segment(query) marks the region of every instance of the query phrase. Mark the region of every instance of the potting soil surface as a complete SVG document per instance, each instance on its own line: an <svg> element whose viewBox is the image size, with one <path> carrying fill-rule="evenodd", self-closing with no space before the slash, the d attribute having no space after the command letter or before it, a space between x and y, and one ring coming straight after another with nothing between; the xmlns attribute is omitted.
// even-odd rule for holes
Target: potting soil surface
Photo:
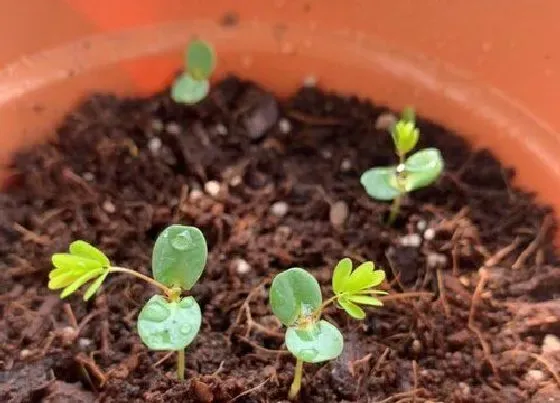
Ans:
<svg viewBox="0 0 560 403"><path fill-rule="evenodd" d="M272 315L266 293L274 275L290 267L305 267L320 281L325 299L331 295L330 279L334 265L344 256L359 262L372 260L387 273L385 306L368 308L365 321L354 320L332 305L323 317L341 328L346 342L342 355L332 362L305 365L301 402L541 402L558 395L560 303L560 270L553 246L554 222L550 209L534 203L534 197L513 184L514 171L501 165L487 150L473 150L462 138L434 123L419 119L420 147L439 147L445 159L445 172L436 184L409 195L393 228L383 224L390 204L370 199L359 182L360 174L370 167L394 164L396 159L387 129L387 108L307 87L282 101L254 84L230 77L216 84L207 99L193 107L172 103L167 90L148 98L121 98L105 94L92 95L64 119L50 142L16 155L13 182L0 198L0 401L102 402L274 402L286 400L295 362L283 346L284 329ZM202 332L186 350L186 382L174 379L175 354L148 351L137 336L136 321L139 310L156 289L127 275L110 275L98 295L85 304L79 294L63 300L47 288L51 253L66 251L71 240L85 239L106 252L114 264L150 274L151 250L158 233L172 223L198 226L210 245L206 271L191 292L203 310Z"/></svg>

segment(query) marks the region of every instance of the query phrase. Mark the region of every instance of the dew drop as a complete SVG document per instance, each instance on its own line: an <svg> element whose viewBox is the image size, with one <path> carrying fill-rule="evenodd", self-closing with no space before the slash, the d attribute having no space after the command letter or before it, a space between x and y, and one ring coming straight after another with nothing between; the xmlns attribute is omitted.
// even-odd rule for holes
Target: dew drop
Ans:
<svg viewBox="0 0 560 403"><path fill-rule="evenodd" d="M142 314L142 319L154 322L163 322L169 317L170 313L169 309L163 305L154 303L146 307Z"/></svg>
<svg viewBox="0 0 560 403"><path fill-rule="evenodd" d="M187 335L191 333L192 329L192 326L185 324L186 325L182 325L180 329L180 333L184 334L182 335Z"/></svg>
<svg viewBox="0 0 560 403"><path fill-rule="evenodd" d="M312 348L308 349L303 349L299 352L298 356L305 361L309 361L314 359L319 353L316 349Z"/></svg>
<svg viewBox="0 0 560 403"><path fill-rule="evenodd" d="M192 238L189 232L185 230L185 231L179 233L179 234L175 235L171 241L171 244L173 248L183 251L188 249L192 244Z"/></svg>
<svg viewBox="0 0 560 403"><path fill-rule="evenodd" d="M182 308L188 308L192 306L193 306L194 301L193 298L187 297L185 298L184 298L180 301L179 306Z"/></svg>

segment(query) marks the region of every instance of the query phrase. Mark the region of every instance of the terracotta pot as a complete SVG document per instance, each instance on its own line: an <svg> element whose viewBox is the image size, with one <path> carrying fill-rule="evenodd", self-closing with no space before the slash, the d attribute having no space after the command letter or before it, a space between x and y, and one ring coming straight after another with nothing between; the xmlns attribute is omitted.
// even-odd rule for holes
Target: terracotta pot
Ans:
<svg viewBox="0 0 560 403"><path fill-rule="evenodd" d="M16 149L42 140L53 132L53 127L78 99L90 91L113 91L125 93L146 93L163 86L180 65L184 46L193 35L198 35L215 44L219 57L218 78L228 71L259 81L279 93L287 93L300 84L305 76L314 75L322 86L339 91L351 92L397 108L407 104L415 104L420 113L459 131L476 145L490 147L502 160L518 169L520 184L537 192L548 203L560 208L560 161L560 138L554 130L560 128L560 116L557 112L556 95L560 93L560 48L553 42L560 32L556 17L560 12L560 1L509 2L505 11L502 2L435 1L313 0L238 1L156 0L27 0L3 4L0 19L0 35L4 40L0 55L3 68L0 72L0 164L5 165ZM8 172L4 169L1 173L4 180Z"/></svg>

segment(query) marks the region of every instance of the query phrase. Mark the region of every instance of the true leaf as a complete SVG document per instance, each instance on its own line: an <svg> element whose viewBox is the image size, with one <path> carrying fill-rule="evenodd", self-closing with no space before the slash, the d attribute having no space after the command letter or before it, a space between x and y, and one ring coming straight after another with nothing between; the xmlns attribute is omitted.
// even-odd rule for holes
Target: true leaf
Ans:
<svg viewBox="0 0 560 403"><path fill-rule="evenodd" d="M365 172L361 176L360 181L368 194L375 199L385 201L392 200L401 194L398 188L396 178L396 167L374 167Z"/></svg>
<svg viewBox="0 0 560 403"><path fill-rule="evenodd" d="M350 301L345 297L342 297L338 299L339 306L340 305L351 317L358 319L362 319L366 317L365 313L362 308Z"/></svg>
<svg viewBox="0 0 560 403"><path fill-rule="evenodd" d="M298 318L302 314L309 314L313 311L321 306L322 300L321 290L317 281L313 276L303 269L299 268L291 268L277 275L273 281L269 291L269 299L274 315L284 324L288 326L292 325Z"/></svg>
<svg viewBox="0 0 560 403"><path fill-rule="evenodd" d="M187 104L189 105L197 103L206 97L209 92L210 85L208 81L204 79L200 80L195 80L189 72L185 72L174 81L171 91L171 97L175 102Z"/></svg>
<svg viewBox="0 0 560 403"><path fill-rule="evenodd" d="M182 350L191 343L200 330L202 317L200 308L192 296L183 298L178 302L169 302L163 296L155 295L148 301L142 309L138 317L137 327L140 337L149 349L156 350L173 351Z"/></svg>
<svg viewBox="0 0 560 403"><path fill-rule="evenodd" d="M364 295L350 295L346 298L351 302L362 305L381 306L383 305L381 301L377 298L372 296Z"/></svg>
<svg viewBox="0 0 560 403"><path fill-rule="evenodd" d="M419 130L415 126L414 122L400 120L393 128L391 132L398 153L403 155L411 151L416 145L418 141L419 137Z"/></svg>
<svg viewBox="0 0 560 403"><path fill-rule="evenodd" d="M152 267L154 278L158 281L169 287L173 287L177 286L187 290L191 288L201 276L207 259L207 245L204 237L202 233L198 228L179 225L172 225L164 230L158 237L153 248L152 259Z"/></svg>
<svg viewBox="0 0 560 403"><path fill-rule="evenodd" d="M58 269L62 269L68 271L79 273L97 269L102 267L99 261L83 257L73 255L65 253L55 253L51 258L53 265Z"/></svg>
<svg viewBox="0 0 560 403"><path fill-rule="evenodd" d="M107 256L100 250L94 247L88 243L82 240L78 240L71 243L69 248L70 254L78 256L96 261L100 263L102 267L110 267L110 262Z"/></svg>
<svg viewBox="0 0 560 403"><path fill-rule="evenodd" d="M109 271L106 271L106 272L97 278L88 288L84 294L83 299L84 301L88 301L98 290L109 273Z"/></svg>
<svg viewBox="0 0 560 403"><path fill-rule="evenodd" d="M212 73L215 67L215 54L211 46L206 42L199 40L194 40L188 45L186 55L186 67L194 79L199 81L208 79Z"/></svg>
<svg viewBox="0 0 560 403"><path fill-rule="evenodd" d="M407 106L409 107L405 107L401 113L401 120L405 121L406 122L410 122L414 124L416 123L416 115L415 111L413 107Z"/></svg>
<svg viewBox="0 0 560 403"><path fill-rule="evenodd" d="M289 327L286 332L285 341L287 349L296 357L304 362L315 363L332 360L340 355L343 349L343 337L339 330L333 325L327 321L321 320L307 329L299 329L295 327Z"/></svg>
<svg viewBox="0 0 560 403"><path fill-rule="evenodd" d="M100 268L95 270L89 271L77 279L64 289L61 294L60 298L65 298L73 293L79 288L94 278L102 274L106 269Z"/></svg>
<svg viewBox="0 0 560 403"><path fill-rule="evenodd" d="M73 273L67 272L54 277L53 277L49 280L48 287L49 289L54 290L61 288L67 287L80 277L81 276L79 276Z"/></svg>
<svg viewBox="0 0 560 403"><path fill-rule="evenodd" d="M385 272L382 270L376 270L373 262L369 261L363 263L353 271L341 290L345 292L355 293L361 290L379 285L385 278Z"/></svg>
<svg viewBox="0 0 560 403"><path fill-rule="evenodd" d="M345 284L349 278L352 270L352 262L350 258L345 258L340 260L336 266L333 273L332 284L333 290L335 294L340 294Z"/></svg>
<svg viewBox="0 0 560 403"><path fill-rule="evenodd" d="M439 177L443 170L444 164L440 151L434 148L427 148L419 151L410 156L405 162L406 172L406 176L405 187L406 191L412 191L428 185L434 182Z"/></svg>

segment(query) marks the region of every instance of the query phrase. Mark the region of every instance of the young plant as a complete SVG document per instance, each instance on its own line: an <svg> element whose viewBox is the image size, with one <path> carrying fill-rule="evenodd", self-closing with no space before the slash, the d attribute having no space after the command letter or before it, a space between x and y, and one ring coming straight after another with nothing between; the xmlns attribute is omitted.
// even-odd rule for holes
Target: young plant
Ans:
<svg viewBox="0 0 560 403"><path fill-rule="evenodd" d="M344 258L338 263L333 272L332 285L334 296L323 302L321 290L317 281L312 275L302 268L291 268L277 275L274 279L269 292L269 301L274 314L287 328L285 335L285 344L287 348L296 358L296 364L294 378L289 393L289 398L294 399L298 394L301 387L304 362L311 363L317 363L332 360L341 354L343 347L343 336L336 326L320 318L326 307L335 302L351 316L357 319L363 319L366 315L360 305L382 306L381 301L374 295L386 295L384 291L373 289L385 279L385 271L376 269L372 261L363 263L352 271L352 261L348 258Z"/></svg>
<svg viewBox="0 0 560 403"><path fill-rule="evenodd" d="M215 54L211 46L206 42L199 40L193 40L188 46L185 55L185 70L175 81L172 87L171 94L172 99L177 103L194 104L205 98L209 91L209 78L214 70L216 61Z"/></svg>
<svg viewBox="0 0 560 403"><path fill-rule="evenodd" d="M200 307L192 296L180 297L183 291L190 290L202 274L207 258L207 244L201 231L194 227L172 225L164 230L156 240L152 254L152 263L153 279L128 268L113 266L105 254L85 241L78 240L71 243L68 253L57 253L52 256L53 269L49 274L49 289L62 289L61 298L69 296L88 283L90 284L83 296L85 302L98 291L106 277L111 273L124 273L140 278L157 287L162 291L164 295L154 295L146 303L139 314L137 328L140 337L149 349L154 350L177 351L177 377L184 380L185 362L184 349L191 343L199 331L202 317Z"/></svg>
<svg viewBox="0 0 560 403"><path fill-rule="evenodd" d="M407 154L416 147L419 137L419 131L415 123L415 114L412 108L406 108L403 112L400 119L390 130L399 162L397 166L381 167L374 167L363 173L360 180L369 195L377 200L388 201L393 201L388 220L390 225L394 222L398 215L402 199L407 193L429 185L435 181L443 171L444 163L440 151L435 148L426 148L418 151L407 158Z"/></svg>

